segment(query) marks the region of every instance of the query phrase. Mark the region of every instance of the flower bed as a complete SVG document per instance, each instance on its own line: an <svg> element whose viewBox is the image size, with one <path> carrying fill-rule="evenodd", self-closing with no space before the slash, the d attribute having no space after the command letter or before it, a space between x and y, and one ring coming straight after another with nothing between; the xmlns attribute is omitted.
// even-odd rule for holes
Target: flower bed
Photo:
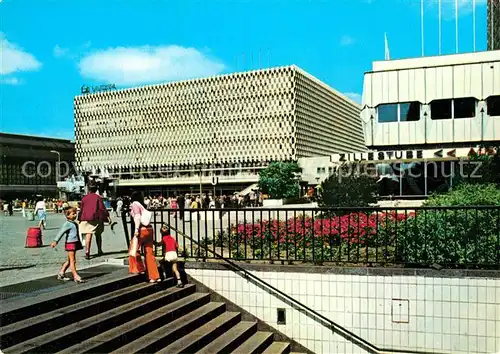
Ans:
<svg viewBox="0 0 500 354"><path fill-rule="evenodd" d="M308 216L300 216L286 220L267 220L244 224L232 225L229 232L219 233L215 241L219 245L230 248L233 258L240 259L299 260L305 261L322 262L328 261L337 262L357 262L361 261L370 262L387 261L395 257L397 227L408 218L413 217L414 213L399 214L393 211L389 213L366 213L360 212L339 216L313 218Z"/></svg>

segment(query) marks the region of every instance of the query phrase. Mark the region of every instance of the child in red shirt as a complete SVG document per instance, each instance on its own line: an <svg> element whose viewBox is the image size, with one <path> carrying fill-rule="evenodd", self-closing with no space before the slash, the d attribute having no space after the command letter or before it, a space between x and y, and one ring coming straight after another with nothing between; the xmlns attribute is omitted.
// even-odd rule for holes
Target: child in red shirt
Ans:
<svg viewBox="0 0 500 354"><path fill-rule="evenodd" d="M165 252L164 257L164 261L168 262L172 264L172 271L175 275L177 280L177 287L181 288L184 286L182 282L177 263L178 257L177 259L178 244L176 240L170 234L168 226L165 224L163 224L161 229L162 243L163 243ZM162 266L165 266L165 262L163 262Z"/></svg>

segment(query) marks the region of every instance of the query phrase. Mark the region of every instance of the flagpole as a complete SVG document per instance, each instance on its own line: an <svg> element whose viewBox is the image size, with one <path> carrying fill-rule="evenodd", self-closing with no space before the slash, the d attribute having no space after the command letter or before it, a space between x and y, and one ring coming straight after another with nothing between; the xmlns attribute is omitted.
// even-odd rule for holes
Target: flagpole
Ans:
<svg viewBox="0 0 500 354"><path fill-rule="evenodd" d="M458 0L455 0L455 17L456 15L455 23L456 47L456 53L460 52L459 51L459 46L458 29Z"/></svg>
<svg viewBox="0 0 500 354"><path fill-rule="evenodd" d="M442 53L442 33L441 16L442 18L441 9L441 0L439 0L438 3L438 41L439 55L443 54Z"/></svg>
<svg viewBox="0 0 500 354"><path fill-rule="evenodd" d="M387 33L384 33L384 56L385 60L390 60L390 54L388 42L387 35Z"/></svg>
<svg viewBox="0 0 500 354"><path fill-rule="evenodd" d="M476 0L473 0L473 50L475 53L476 49L476 14L475 10L476 6Z"/></svg>
<svg viewBox="0 0 500 354"><path fill-rule="evenodd" d="M421 0L421 33L422 51L422 56L424 56L424 0Z"/></svg>

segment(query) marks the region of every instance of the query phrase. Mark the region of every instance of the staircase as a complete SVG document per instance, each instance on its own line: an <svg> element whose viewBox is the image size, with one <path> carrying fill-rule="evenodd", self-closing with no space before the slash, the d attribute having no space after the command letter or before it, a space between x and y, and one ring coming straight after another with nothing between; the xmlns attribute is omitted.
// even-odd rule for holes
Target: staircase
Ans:
<svg viewBox="0 0 500 354"><path fill-rule="evenodd" d="M115 272L102 279L90 281L77 287L65 287L33 297L3 304L0 326L1 349L3 353L145 353L263 353L267 354L290 353L292 343L275 341L275 333L259 330L257 321L243 321L241 312L228 311L224 302L212 302L210 293L197 292L194 284L188 284L183 288L174 288L174 279L170 278L163 282L154 284L145 283L142 277L128 275L123 272Z"/></svg>

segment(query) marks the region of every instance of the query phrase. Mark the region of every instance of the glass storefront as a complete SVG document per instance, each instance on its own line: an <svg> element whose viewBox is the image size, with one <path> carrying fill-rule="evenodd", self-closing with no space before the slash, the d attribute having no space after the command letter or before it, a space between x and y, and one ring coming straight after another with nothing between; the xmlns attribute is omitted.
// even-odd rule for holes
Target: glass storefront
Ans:
<svg viewBox="0 0 500 354"><path fill-rule="evenodd" d="M376 167L379 186L379 192L381 196L406 197L424 197L436 192L443 192L451 189L458 178L475 178L475 176L466 175L468 162L450 161L423 161L421 162L382 164L377 164Z"/></svg>

